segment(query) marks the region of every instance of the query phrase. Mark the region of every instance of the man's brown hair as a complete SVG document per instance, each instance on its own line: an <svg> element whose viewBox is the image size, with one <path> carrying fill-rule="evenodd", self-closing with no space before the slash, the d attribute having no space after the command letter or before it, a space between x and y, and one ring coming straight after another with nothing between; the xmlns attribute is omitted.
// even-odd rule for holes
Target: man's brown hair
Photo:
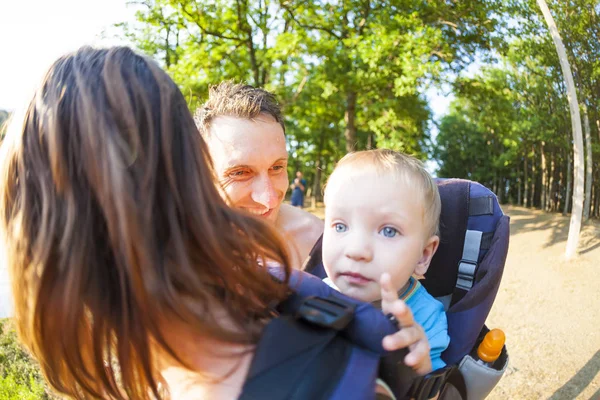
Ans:
<svg viewBox="0 0 600 400"><path fill-rule="evenodd" d="M237 84L231 81L225 81L215 86L212 86L209 90L209 98L204 104L196 110L194 117L196 124L203 135L209 133L211 121L220 116L227 116L248 119L252 119L257 117L261 114L267 114L280 124L285 132L285 127L280 105L277 101L275 95L263 89L240 83Z"/></svg>
<svg viewBox="0 0 600 400"><path fill-rule="evenodd" d="M208 149L177 86L157 64L127 48L97 49L83 48L56 61L37 90L20 125L13 125L3 143L0 161L0 222L12 284L16 324L22 341L38 360L51 387L71 398L161 399L160 381L156 355L166 353L188 366L164 335L164 319L179 323L200 337L230 343L251 345L258 342L264 323L273 314L268 305L277 303L288 294L289 261L284 244L274 229L266 223L228 207L217 190ZM285 266L284 282L275 281L263 266L268 259ZM222 309L229 316L223 321Z"/></svg>

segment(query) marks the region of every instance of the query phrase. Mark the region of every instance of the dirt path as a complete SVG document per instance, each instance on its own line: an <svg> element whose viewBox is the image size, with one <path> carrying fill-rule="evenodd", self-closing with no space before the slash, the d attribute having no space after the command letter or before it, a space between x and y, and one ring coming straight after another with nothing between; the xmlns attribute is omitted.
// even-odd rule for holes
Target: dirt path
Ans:
<svg viewBox="0 0 600 400"><path fill-rule="evenodd" d="M566 262L563 256L566 244L570 219L559 214L549 214L518 207L503 206L504 212L511 216L511 239L508 257L502 284L487 323L490 328L498 327L505 331L510 360L506 374L488 398L493 400L520 399L545 399L556 400L571 399L600 400L600 225L597 221L586 224L582 229L578 259ZM323 209L310 210L322 219Z"/></svg>
<svg viewBox="0 0 600 400"><path fill-rule="evenodd" d="M578 259L566 262L563 257L569 226L569 218L516 207L505 207L505 212L511 216L511 240L508 258L502 284L488 321L488 326L501 328L506 332L510 361L508 370L498 386L490 395L489 399L600 399L600 224L596 222L586 224L582 230Z"/></svg>

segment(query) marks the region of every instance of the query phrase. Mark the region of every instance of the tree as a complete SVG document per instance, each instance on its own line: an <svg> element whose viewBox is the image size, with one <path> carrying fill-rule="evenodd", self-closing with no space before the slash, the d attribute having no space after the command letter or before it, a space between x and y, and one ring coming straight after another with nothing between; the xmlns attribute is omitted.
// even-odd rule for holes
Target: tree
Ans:
<svg viewBox="0 0 600 400"><path fill-rule="evenodd" d="M439 175L469 178L481 182L495 191L502 200L530 207L535 206L555 211L565 204L564 192L570 191L565 172L568 168L567 152L570 144L567 140L568 125L567 104L560 78L557 60L547 58L546 42L533 43L527 38L513 41L502 60L495 67L483 67L478 74L471 78L461 78L456 81L454 91L457 97L451 105L449 114L441 120L435 153L440 165Z"/></svg>
<svg viewBox="0 0 600 400"><path fill-rule="evenodd" d="M139 7L136 24L120 24L135 46L161 62L181 88L193 110L206 96L208 87L225 79L248 82L275 92L282 103L286 119L288 146L292 155L290 168L302 168L309 179L321 182L321 173L330 171L334 161L350 150L384 146L403 150L422 158L428 154L430 146L429 129L430 112L422 93L427 85L444 80L444 72L462 68L473 60L478 50L489 51L498 39L494 32L501 22L496 12L503 2L497 0L454 2L405 1L391 0L372 2L361 0L334 1L266 0L142 0L134 3Z"/></svg>
<svg viewBox="0 0 600 400"><path fill-rule="evenodd" d="M545 0L537 0L539 6L545 18L555 44L567 88L567 96L569 103L571 116L573 140L574 179L573 202L573 210L572 212L565 256L569 258L573 257L576 252L579 240L583 207L584 179L584 164L583 143L580 112L577 100L577 95L573 78L566 51L556 25Z"/></svg>
<svg viewBox="0 0 600 400"><path fill-rule="evenodd" d="M444 70L459 69L472 62L478 50L489 50L494 40L493 32L501 25L497 13L502 7L502 2L494 1L463 2L423 1L402 2L398 1L320 1L285 0L280 3L297 31L302 32L310 55L326 62L326 82L339 93L339 98L344 106L344 136L347 152L362 148L360 134L364 131L363 143L373 143L373 138L387 145L398 142L390 140L391 126L399 128L402 133L424 131L421 117L428 119L428 111L420 95L426 81L435 81L441 78ZM402 111L408 109L417 111L418 118L411 119L412 115ZM385 123L389 129L372 129ZM390 105L397 106L390 111Z"/></svg>

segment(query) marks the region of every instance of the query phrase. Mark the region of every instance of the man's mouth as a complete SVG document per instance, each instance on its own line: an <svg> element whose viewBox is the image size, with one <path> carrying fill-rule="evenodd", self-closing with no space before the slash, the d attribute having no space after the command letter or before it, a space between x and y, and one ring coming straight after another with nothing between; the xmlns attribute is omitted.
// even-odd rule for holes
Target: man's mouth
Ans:
<svg viewBox="0 0 600 400"><path fill-rule="evenodd" d="M259 217L265 218L271 215L274 209L273 208L269 209L255 209L249 208L245 210L248 211L250 213Z"/></svg>

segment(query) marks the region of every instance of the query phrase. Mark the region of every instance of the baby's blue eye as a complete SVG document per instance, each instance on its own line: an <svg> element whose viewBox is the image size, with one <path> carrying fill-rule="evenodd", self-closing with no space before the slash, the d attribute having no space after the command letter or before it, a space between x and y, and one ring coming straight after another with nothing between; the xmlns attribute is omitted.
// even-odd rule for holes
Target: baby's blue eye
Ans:
<svg viewBox="0 0 600 400"><path fill-rule="evenodd" d="M398 232L395 228L389 227L385 227L379 232L382 234L386 237L390 238L395 237Z"/></svg>
<svg viewBox="0 0 600 400"><path fill-rule="evenodd" d="M347 226L345 224L341 223L336 223L334 226L335 229L337 233L342 233L348 230Z"/></svg>

